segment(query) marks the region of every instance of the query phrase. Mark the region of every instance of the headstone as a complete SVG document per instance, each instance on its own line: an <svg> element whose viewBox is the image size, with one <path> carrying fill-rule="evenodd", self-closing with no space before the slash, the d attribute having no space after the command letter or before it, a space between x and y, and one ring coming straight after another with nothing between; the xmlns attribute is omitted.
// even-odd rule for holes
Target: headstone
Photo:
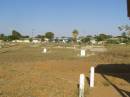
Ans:
<svg viewBox="0 0 130 97"><path fill-rule="evenodd" d="M80 74L79 89L79 97L84 97L84 92L85 80L85 75L84 74Z"/></svg>
<svg viewBox="0 0 130 97"><path fill-rule="evenodd" d="M84 49L81 49L81 57L84 57L86 54Z"/></svg>
<svg viewBox="0 0 130 97"><path fill-rule="evenodd" d="M47 53L47 49L45 47L42 52L43 53Z"/></svg>
<svg viewBox="0 0 130 97"><path fill-rule="evenodd" d="M94 86L94 67L91 67L90 72L90 87L93 88Z"/></svg>

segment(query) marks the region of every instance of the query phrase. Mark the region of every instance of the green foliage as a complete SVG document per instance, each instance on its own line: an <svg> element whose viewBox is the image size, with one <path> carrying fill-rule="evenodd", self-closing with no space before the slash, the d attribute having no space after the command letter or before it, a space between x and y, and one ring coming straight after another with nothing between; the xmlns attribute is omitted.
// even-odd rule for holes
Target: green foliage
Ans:
<svg viewBox="0 0 130 97"><path fill-rule="evenodd" d="M90 43L91 38L88 36L85 37L81 39L82 43Z"/></svg>
<svg viewBox="0 0 130 97"><path fill-rule="evenodd" d="M12 35L6 36L4 34L0 34L0 40L6 41L10 41L13 40Z"/></svg>
<svg viewBox="0 0 130 97"><path fill-rule="evenodd" d="M58 43L59 41L58 37L57 39L56 37L55 42Z"/></svg>
<svg viewBox="0 0 130 97"><path fill-rule="evenodd" d="M21 36L20 32L18 32L15 30L13 30L12 33L12 40L14 40L22 38L22 34Z"/></svg>
<svg viewBox="0 0 130 97"><path fill-rule="evenodd" d="M38 35L34 38L42 38L42 35Z"/></svg>
<svg viewBox="0 0 130 97"><path fill-rule="evenodd" d="M123 37L124 35L123 34L125 34L125 36L129 36L130 38L130 26L128 25L123 25L118 27L119 31L124 32L122 34Z"/></svg>
<svg viewBox="0 0 130 97"><path fill-rule="evenodd" d="M5 35L4 34L0 34L0 40L4 40Z"/></svg>
<svg viewBox="0 0 130 97"><path fill-rule="evenodd" d="M79 34L78 30L75 30L72 32L73 42L76 42L78 34Z"/></svg>
<svg viewBox="0 0 130 97"><path fill-rule="evenodd" d="M111 44L119 44L119 41L117 40L110 39L106 41L108 42L106 43Z"/></svg>
<svg viewBox="0 0 130 97"><path fill-rule="evenodd" d="M38 38L42 40L40 41L45 41L45 36L43 35L38 35L34 38Z"/></svg>
<svg viewBox="0 0 130 97"><path fill-rule="evenodd" d="M34 40L31 38L28 40L31 42Z"/></svg>
<svg viewBox="0 0 130 97"><path fill-rule="evenodd" d="M121 36L124 38L128 37L127 36L126 32L123 32Z"/></svg>
<svg viewBox="0 0 130 97"><path fill-rule="evenodd" d="M112 37L111 35L101 34L97 35L99 36L95 36L95 39L98 41L104 41Z"/></svg>
<svg viewBox="0 0 130 97"><path fill-rule="evenodd" d="M45 37L49 39L51 42L54 38L54 33L52 32L46 32L45 35Z"/></svg>
<svg viewBox="0 0 130 97"><path fill-rule="evenodd" d="M45 36L43 34L41 37L41 41L45 41Z"/></svg>
<svg viewBox="0 0 130 97"><path fill-rule="evenodd" d="M71 36L70 39L69 37L67 43L71 43L73 40Z"/></svg>
<svg viewBox="0 0 130 97"><path fill-rule="evenodd" d="M29 36L22 36L22 38L29 38Z"/></svg>

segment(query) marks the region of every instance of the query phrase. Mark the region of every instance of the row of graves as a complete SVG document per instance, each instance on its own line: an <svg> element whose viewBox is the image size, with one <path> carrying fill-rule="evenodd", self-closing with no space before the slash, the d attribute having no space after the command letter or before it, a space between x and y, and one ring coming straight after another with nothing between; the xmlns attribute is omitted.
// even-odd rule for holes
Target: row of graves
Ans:
<svg viewBox="0 0 130 97"><path fill-rule="evenodd" d="M86 55L86 50L85 49L81 49L80 52L80 57L85 57ZM43 54L47 54L48 51L47 48L43 48L42 52Z"/></svg>
<svg viewBox="0 0 130 97"><path fill-rule="evenodd" d="M88 47L84 48L86 47L80 48L66 47L66 49L71 49L79 51L79 54L78 52L77 56L82 57L86 57L94 55L97 53L107 52L106 51L108 50L104 47ZM48 49L47 48L43 48L42 52L43 54L47 54L48 53ZM61 48L58 47L56 48L60 48L58 49L63 48L65 47L60 47ZM54 48L56 47L52 47L50 48Z"/></svg>
<svg viewBox="0 0 130 97"><path fill-rule="evenodd" d="M85 74L80 74L79 81L79 97L84 97L85 81ZM90 69L90 78L89 82L90 80L89 85L90 83L90 88L93 88L94 86L94 68L93 65ZM86 50L85 49L81 49L80 52L80 57L85 57L86 55ZM48 51L47 48L43 48L42 52L43 54L47 54Z"/></svg>
<svg viewBox="0 0 130 97"><path fill-rule="evenodd" d="M71 48L73 47L69 48L66 47L66 49L71 49L80 51L79 52L79 54L77 56L82 58L90 56L96 54L96 52L104 52L108 50L104 47L99 47L95 46L97 47L92 47L82 48L84 47L80 48L75 48L77 47ZM84 96L85 92L84 94L85 86L85 81L86 79L85 74L80 74L79 79L79 85L78 89L79 93L79 97L84 97ZM90 88L94 88L94 80L95 76L94 78L95 74L95 68L93 65L90 69L89 85ZM49 54L50 50L49 52L49 47L45 47L45 45L42 49L41 53L46 55ZM58 47L58 49L62 48L64 47Z"/></svg>

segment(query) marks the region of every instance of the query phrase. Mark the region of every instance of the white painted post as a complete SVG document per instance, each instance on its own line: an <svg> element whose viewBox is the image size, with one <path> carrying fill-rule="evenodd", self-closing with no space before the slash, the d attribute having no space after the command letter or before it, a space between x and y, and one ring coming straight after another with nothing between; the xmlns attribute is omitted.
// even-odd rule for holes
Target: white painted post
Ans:
<svg viewBox="0 0 130 97"><path fill-rule="evenodd" d="M90 72L90 87L93 88L94 86L94 67L91 67Z"/></svg>
<svg viewBox="0 0 130 97"><path fill-rule="evenodd" d="M42 53L47 53L47 49L45 48L44 48Z"/></svg>
<svg viewBox="0 0 130 97"><path fill-rule="evenodd" d="M83 49L81 49L81 56L84 57L85 55L85 50Z"/></svg>
<svg viewBox="0 0 130 97"><path fill-rule="evenodd" d="M79 97L84 97L84 91L85 79L85 75L84 74L80 74L79 89Z"/></svg>

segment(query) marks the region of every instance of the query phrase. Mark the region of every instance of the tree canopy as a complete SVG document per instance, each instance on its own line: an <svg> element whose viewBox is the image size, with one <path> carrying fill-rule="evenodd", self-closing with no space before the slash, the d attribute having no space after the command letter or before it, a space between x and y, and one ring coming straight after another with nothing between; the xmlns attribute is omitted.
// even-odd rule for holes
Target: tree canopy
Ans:
<svg viewBox="0 0 130 97"><path fill-rule="evenodd" d="M22 38L22 35L20 34L21 33L15 30L12 30L12 40L14 40Z"/></svg>
<svg viewBox="0 0 130 97"><path fill-rule="evenodd" d="M74 30L72 33L73 41L76 42L78 34L79 34L78 30Z"/></svg>
<svg viewBox="0 0 130 97"><path fill-rule="evenodd" d="M52 32L46 32L45 35L45 37L49 39L51 42L54 38L54 33Z"/></svg>

